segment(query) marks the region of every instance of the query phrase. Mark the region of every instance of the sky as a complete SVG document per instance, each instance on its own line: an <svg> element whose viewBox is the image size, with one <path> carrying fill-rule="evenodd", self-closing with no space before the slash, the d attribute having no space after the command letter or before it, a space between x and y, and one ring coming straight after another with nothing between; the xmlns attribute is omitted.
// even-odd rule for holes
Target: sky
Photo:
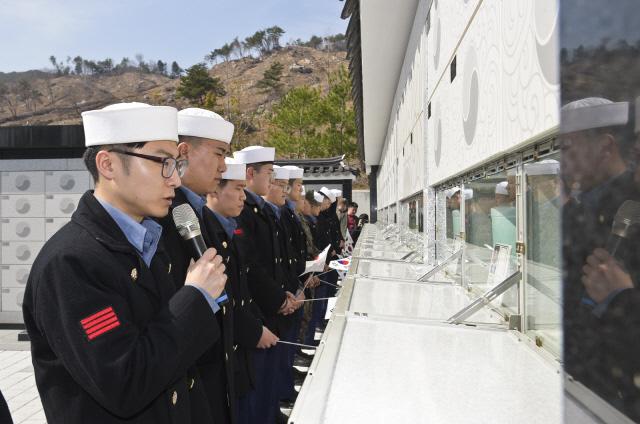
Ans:
<svg viewBox="0 0 640 424"><path fill-rule="evenodd" d="M138 53L143 54L145 60L162 60L170 63L175 60L184 68L203 61L205 54L238 36L242 39L263 28L278 25L286 31L281 40L282 44L298 38L306 40L312 35L325 36L346 31L347 21L339 19L344 2L339 0L95 0L0 0L0 72L21 71L52 68L48 58L53 55L60 60L79 55L86 59L102 60L108 57L118 64L123 56L133 60Z"/></svg>
<svg viewBox="0 0 640 424"><path fill-rule="evenodd" d="M598 46L604 38L611 40L613 45L618 40L625 40L630 44L635 44L640 38L640 26L637 21L638 0L607 0L606 4L600 1L584 0L562 0L561 7L561 34L560 45L570 50L582 45L586 47ZM628 11L628 13L621 13L621 11Z"/></svg>

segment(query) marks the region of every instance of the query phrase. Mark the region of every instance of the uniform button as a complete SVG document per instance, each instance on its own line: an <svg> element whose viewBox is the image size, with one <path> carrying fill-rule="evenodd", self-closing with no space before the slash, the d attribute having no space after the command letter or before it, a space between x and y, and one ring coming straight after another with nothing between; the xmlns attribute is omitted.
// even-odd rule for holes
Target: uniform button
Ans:
<svg viewBox="0 0 640 424"><path fill-rule="evenodd" d="M292 260L290 258L289 261L290 265L292 262Z"/></svg>
<svg viewBox="0 0 640 424"><path fill-rule="evenodd" d="M230 260L230 256L229 255L226 259L226 261L228 264Z"/></svg>
<svg viewBox="0 0 640 424"><path fill-rule="evenodd" d="M138 272L136 268L133 268L131 271L130 275L133 282L135 282L137 280L138 276Z"/></svg>
<svg viewBox="0 0 640 424"><path fill-rule="evenodd" d="M244 298L241 302L241 306L244 306Z"/></svg>
<svg viewBox="0 0 640 424"><path fill-rule="evenodd" d="M257 213L258 213L258 209L256 208L254 208L254 212Z"/></svg>
<svg viewBox="0 0 640 424"><path fill-rule="evenodd" d="M253 300L254 299L250 298L249 302L250 304Z"/></svg>
<svg viewBox="0 0 640 424"><path fill-rule="evenodd" d="M228 355L225 351L225 360L228 361L229 359Z"/></svg>
<svg viewBox="0 0 640 424"><path fill-rule="evenodd" d="M226 241L223 241L222 246L226 249L228 245Z"/></svg>
<svg viewBox="0 0 640 424"><path fill-rule="evenodd" d="M238 345L237 344L233 346L234 351L236 351L238 347Z"/></svg>
<svg viewBox="0 0 640 424"><path fill-rule="evenodd" d="M222 307L223 315L226 314L226 307L224 306Z"/></svg>
<svg viewBox="0 0 640 424"><path fill-rule="evenodd" d="M281 288L284 288L284 285L281 285Z"/></svg>
<svg viewBox="0 0 640 424"><path fill-rule="evenodd" d="M169 263L168 268L168 273L170 273L172 268L172 263Z"/></svg>
<svg viewBox="0 0 640 424"><path fill-rule="evenodd" d="M174 406L177 404L178 396L177 392L175 391L173 391L171 401Z"/></svg>
<svg viewBox="0 0 640 424"><path fill-rule="evenodd" d="M192 378L190 384L189 389L193 389L195 383L195 379Z"/></svg>

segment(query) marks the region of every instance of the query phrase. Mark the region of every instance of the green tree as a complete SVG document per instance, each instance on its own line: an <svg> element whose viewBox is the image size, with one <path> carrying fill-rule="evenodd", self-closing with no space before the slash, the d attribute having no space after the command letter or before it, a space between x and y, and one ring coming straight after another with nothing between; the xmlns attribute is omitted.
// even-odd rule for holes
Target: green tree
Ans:
<svg viewBox="0 0 640 424"><path fill-rule="evenodd" d="M281 27L277 26L273 26L265 30L268 47L268 52L276 48L279 48L280 46L279 42L281 37L286 33Z"/></svg>
<svg viewBox="0 0 640 424"><path fill-rule="evenodd" d="M329 91L323 98L320 107L321 115L325 129L322 135L323 139L323 144L327 146L332 156L334 152L340 154L345 154L348 159L354 159L357 154L357 143L356 141L357 131L355 123L355 113L352 105L351 96L351 82L348 72L344 66L333 73L329 75Z"/></svg>
<svg viewBox="0 0 640 424"><path fill-rule="evenodd" d="M243 42L238 39L238 37L235 37L231 44L230 44L234 52L238 58L240 58L244 57L245 50L245 46Z"/></svg>
<svg viewBox="0 0 640 424"><path fill-rule="evenodd" d="M53 54L49 58L49 60L52 64L56 70L57 75L61 75L62 73L56 58Z"/></svg>
<svg viewBox="0 0 640 424"><path fill-rule="evenodd" d="M166 75L167 73L167 63L163 62L162 60L158 60L156 65L158 73L162 75Z"/></svg>
<svg viewBox="0 0 640 424"><path fill-rule="evenodd" d="M245 46L249 51L253 50L257 51L259 57L265 53L266 40L265 38L267 33L263 30L257 31L251 36L245 39Z"/></svg>
<svg viewBox="0 0 640 424"><path fill-rule="evenodd" d="M274 108L268 123L269 143L285 156L301 158L307 157L332 156L345 154L348 159L356 159L357 153L355 115L350 97L351 84L347 70L343 67L329 76L329 91L324 95L317 89L306 86L297 87L289 91Z"/></svg>
<svg viewBox="0 0 640 424"><path fill-rule="evenodd" d="M279 94L282 87L281 79L283 68L283 66L280 62L276 61L263 73L263 78L257 82L257 86L266 92L274 91Z"/></svg>
<svg viewBox="0 0 640 424"><path fill-rule="evenodd" d="M321 95L318 89L307 86L302 86L291 89L274 108L269 122L268 143L277 149L279 153L285 156L301 158L318 156L322 156L325 150L321 144L321 138L318 130L320 119L319 115Z"/></svg>
<svg viewBox="0 0 640 424"><path fill-rule="evenodd" d="M215 100L220 97L224 96L226 92L222 84L218 78L211 77L208 72L206 65L203 63L194 65L187 70L187 74L180 79L180 84L177 90L177 95L196 103L202 107L207 102L210 109L215 106ZM210 104L213 99L213 106Z"/></svg>
<svg viewBox="0 0 640 424"><path fill-rule="evenodd" d="M184 72L184 71L179 65L176 61L173 61L171 67L171 71L170 78L174 79L177 78L181 77Z"/></svg>
<svg viewBox="0 0 640 424"><path fill-rule="evenodd" d="M74 70L76 75L82 75L83 73L83 60L81 56L76 56L73 60L75 67L74 65Z"/></svg>
<svg viewBox="0 0 640 424"><path fill-rule="evenodd" d="M322 38L315 35L313 35L305 45L312 48L317 49L319 48L323 41L323 39Z"/></svg>

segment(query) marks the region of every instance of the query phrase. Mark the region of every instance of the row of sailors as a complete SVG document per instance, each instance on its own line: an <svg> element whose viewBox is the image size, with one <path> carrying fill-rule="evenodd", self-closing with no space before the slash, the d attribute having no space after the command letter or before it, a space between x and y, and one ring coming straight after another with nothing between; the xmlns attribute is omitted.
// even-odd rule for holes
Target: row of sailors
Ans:
<svg viewBox="0 0 640 424"><path fill-rule="evenodd" d="M95 191L86 191L70 221L47 242L32 266L23 304L24 321L30 338L36 381L48 423L274 423L282 419L278 402L295 399L293 369L295 346L280 341L313 344L316 327L321 326L327 301L303 302L308 297L326 298L338 275L331 271L321 279L305 272L306 261L314 258L324 246L331 245L328 262L340 252L344 244L335 208L341 193L324 188L304 193L302 185L303 169L291 166L276 167L273 147L251 146L229 155L234 126L213 112L195 108L181 110L138 103L124 103L82 113L86 148L84 160L95 181ZM191 245L181 237L171 217L171 210L188 203L195 211L207 249L199 259L192 254Z"/></svg>

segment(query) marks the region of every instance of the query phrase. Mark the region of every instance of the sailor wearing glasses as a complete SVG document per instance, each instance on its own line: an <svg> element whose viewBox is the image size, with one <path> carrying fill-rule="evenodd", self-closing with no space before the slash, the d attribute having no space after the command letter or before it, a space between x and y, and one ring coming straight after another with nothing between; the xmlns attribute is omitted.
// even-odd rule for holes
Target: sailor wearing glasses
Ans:
<svg viewBox="0 0 640 424"><path fill-rule="evenodd" d="M85 193L70 221L46 243L33 265L27 285L23 307L25 324L30 337L36 381L48 423L188 423L213 422L195 365L196 360L220 338L220 328L215 315L219 307L211 300L220 296L226 283L222 258L211 248L189 270L183 284L172 280L170 259L161 240L162 227L151 218L161 218L168 213L187 162L178 159L177 111L170 107L128 102L82 113L87 150L83 158L95 181L95 190Z"/></svg>

